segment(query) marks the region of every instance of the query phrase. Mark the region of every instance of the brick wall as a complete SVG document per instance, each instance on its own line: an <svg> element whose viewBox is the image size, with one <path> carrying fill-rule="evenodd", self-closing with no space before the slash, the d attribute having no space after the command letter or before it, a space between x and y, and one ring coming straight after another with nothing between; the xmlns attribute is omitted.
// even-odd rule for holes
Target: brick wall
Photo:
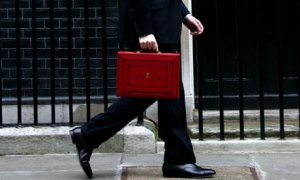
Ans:
<svg viewBox="0 0 300 180"><path fill-rule="evenodd" d="M2 94L4 102L7 100L15 101L17 92L16 67L16 44L15 1L11 0L1 0L0 4L1 28L1 58ZM38 95L40 99L49 99L51 86L51 64L50 59L51 55L50 40L50 13L49 6L50 0L36 0L36 27L37 49ZM68 67L67 28L67 0L54 0L55 50L56 77L55 83L56 89L56 95L58 99L63 99L68 97ZM79 99L83 99L86 93L85 80L86 75L85 70L85 40L84 17L84 0L73 0L72 15L72 20L73 26L72 30L73 44L72 53L73 59L73 86L74 100ZM102 66L102 54L101 1L97 0L89 0L89 26L90 48L89 52L90 58L90 75L91 85L90 90L92 98L101 97L103 93ZM20 17L21 39L21 53L22 99L32 99L33 76L32 65L32 5L31 0L20 0ZM118 4L118 0L110 0L106 1L107 23L108 73L109 80L108 83L109 87L108 91L110 95L115 95L115 62L116 52L118 45L117 40Z"/></svg>

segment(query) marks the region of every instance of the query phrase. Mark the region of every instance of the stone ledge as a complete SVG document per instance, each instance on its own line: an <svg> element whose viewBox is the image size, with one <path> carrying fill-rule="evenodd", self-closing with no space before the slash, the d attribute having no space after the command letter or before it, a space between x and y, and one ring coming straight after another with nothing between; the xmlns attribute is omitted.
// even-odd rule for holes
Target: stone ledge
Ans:
<svg viewBox="0 0 300 180"><path fill-rule="evenodd" d="M0 128L0 139L1 143L0 150L0 155L11 155L34 154L61 154L74 153L76 152L75 147L71 142L69 131L70 127L27 127L25 128ZM288 138L285 140L270 138L266 140L252 139L241 140L237 139L235 140L229 139L224 141L214 140L199 141L195 139L192 141L195 153L279 153L300 153L300 140L296 138ZM146 154L157 153L164 153L164 142L156 142L153 132L142 126L127 126L93 152L108 153L125 153L129 154L134 153Z"/></svg>
<svg viewBox="0 0 300 180"><path fill-rule="evenodd" d="M235 153L300 153L300 140L295 138L296 139L291 139L283 140L275 139L261 140L257 139L239 140L227 140L223 141L215 140L209 140L205 141L193 140L192 141L195 153L214 153L218 154ZM164 153L164 142L157 142L157 153Z"/></svg>
<svg viewBox="0 0 300 180"><path fill-rule="evenodd" d="M70 127L23 127L21 128L0 128L0 139L1 143L0 150L0 155L9 155L32 154L59 154L74 153L76 152L75 147L72 143L69 134ZM154 133L142 126L127 126L110 139L101 145L99 148L95 149L95 152L99 152L106 153L104 152L117 153L156 153L156 144L155 140Z"/></svg>

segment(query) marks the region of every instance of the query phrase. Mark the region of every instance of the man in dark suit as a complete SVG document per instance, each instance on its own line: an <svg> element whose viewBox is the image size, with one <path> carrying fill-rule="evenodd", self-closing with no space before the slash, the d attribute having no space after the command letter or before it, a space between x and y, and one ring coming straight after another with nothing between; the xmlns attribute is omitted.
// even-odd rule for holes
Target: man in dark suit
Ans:
<svg viewBox="0 0 300 180"><path fill-rule="evenodd" d="M202 33L204 29L200 21L191 15L181 0L121 0L120 22L119 33L120 44L126 49L133 50L143 49L150 50L159 50L162 52L175 52L179 50L180 44L181 24L184 23L191 31L191 35L197 35ZM183 86L181 82L180 89L180 98L171 100L163 99L158 100L158 112L159 118L158 122L159 128L159 136L165 143L164 163L162 169L164 177L210 177L215 174L215 170L201 168L195 164L196 161L191 142L187 132L186 116ZM106 112L95 116L87 123L80 127L76 127L69 131L73 142L77 148L79 161L84 171L89 178L93 175L89 162L93 149L98 147L102 143L114 135L139 114L146 110L152 104L157 100L155 99L133 98L120 98L108 108Z"/></svg>

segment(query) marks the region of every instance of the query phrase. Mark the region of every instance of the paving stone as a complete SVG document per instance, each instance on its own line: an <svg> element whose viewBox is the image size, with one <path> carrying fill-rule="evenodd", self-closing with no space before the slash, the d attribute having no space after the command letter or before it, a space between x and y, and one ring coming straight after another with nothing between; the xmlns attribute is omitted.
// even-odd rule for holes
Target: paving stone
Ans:
<svg viewBox="0 0 300 180"><path fill-rule="evenodd" d="M122 180L160 180L164 179L177 180L187 179L185 178L163 178L163 176L161 170L161 166L143 166L145 167L140 166L136 166L126 167L127 166L123 167L122 176ZM206 168L211 168L216 170L217 174L215 175L213 179L216 180L258 180L258 177L255 171L252 167L240 166L229 166L231 167L225 166L217 167L208 167ZM190 180L195 178L188 178Z"/></svg>

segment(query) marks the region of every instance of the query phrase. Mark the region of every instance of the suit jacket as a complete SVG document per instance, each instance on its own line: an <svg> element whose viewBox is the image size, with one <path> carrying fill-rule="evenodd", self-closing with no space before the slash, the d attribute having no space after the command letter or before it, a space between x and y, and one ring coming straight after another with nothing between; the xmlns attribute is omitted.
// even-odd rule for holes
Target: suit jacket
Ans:
<svg viewBox="0 0 300 180"><path fill-rule="evenodd" d="M138 47L138 37L150 34L154 34L159 45L160 44L178 44L180 40L181 29L181 25L183 20L186 15L190 13L181 0L121 0L120 14L119 21L119 39L121 44Z"/></svg>

